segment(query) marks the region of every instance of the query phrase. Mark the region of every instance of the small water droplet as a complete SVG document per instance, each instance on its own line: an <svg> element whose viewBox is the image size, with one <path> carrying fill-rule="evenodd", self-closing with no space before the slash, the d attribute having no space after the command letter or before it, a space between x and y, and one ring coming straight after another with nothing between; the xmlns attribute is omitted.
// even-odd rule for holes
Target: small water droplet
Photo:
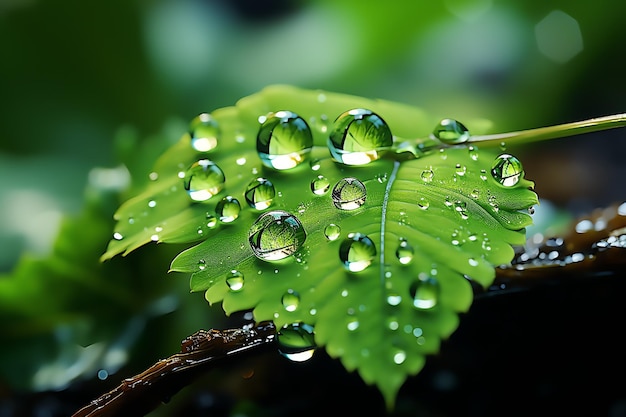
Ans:
<svg viewBox="0 0 626 417"><path fill-rule="evenodd" d="M478 148L474 146L470 145L468 148L468 151L471 159L477 162L479 154L478 153Z"/></svg>
<svg viewBox="0 0 626 417"><path fill-rule="evenodd" d="M439 283L434 277L430 276L422 275L410 285L409 291L412 298L414 307L424 310L433 308L438 302L440 288L439 287Z"/></svg>
<svg viewBox="0 0 626 417"><path fill-rule="evenodd" d="M396 250L396 256L399 262L405 265L410 263L413 259L414 254L414 250L412 246L408 242L406 239L400 239L398 247Z"/></svg>
<svg viewBox="0 0 626 417"><path fill-rule="evenodd" d="M314 339L314 327L301 322L299 322L284 325L278 332L277 337L277 341L279 348L279 352L285 357L293 361L300 362L308 360L313 356L316 346Z"/></svg>
<svg viewBox="0 0 626 417"><path fill-rule="evenodd" d="M466 166L461 164L456 164L456 168L455 168L457 176L464 176L466 172Z"/></svg>
<svg viewBox="0 0 626 417"><path fill-rule="evenodd" d="M335 121L335 127L328 140L328 147L333 158L339 162L348 165L363 165L380 158L385 150L390 148L393 143L393 138L388 125L380 116L370 110L364 109L352 109L339 115Z"/></svg>
<svg viewBox="0 0 626 417"><path fill-rule="evenodd" d="M435 128L433 132L434 137L438 139L445 144L457 144L466 142L470 137L468 129L459 121L447 118L441 120Z"/></svg>
<svg viewBox="0 0 626 417"><path fill-rule="evenodd" d="M393 361L394 363L399 365L403 363L406 359L406 352L405 352L402 350L398 349L394 354L393 357Z"/></svg>
<svg viewBox="0 0 626 417"><path fill-rule="evenodd" d="M360 233L350 233L347 237L341 244L339 251L339 256L341 261L346 269L352 272L358 272L364 270L371 264L377 253L374 243L368 236Z"/></svg>
<svg viewBox="0 0 626 417"><path fill-rule="evenodd" d="M321 161L318 159L312 159L309 164L310 164L310 166L311 170L316 171L318 171L321 167Z"/></svg>
<svg viewBox="0 0 626 417"><path fill-rule="evenodd" d="M306 238L305 230L297 217L285 211L276 210L264 213L255 221L251 227L248 235L250 245L255 255L260 259L270 261L280 260L288 257L294 254L302 245Z"/></svg>
<svg viewBox="0 0 626 417"><path fill-rule="evenodd" d="M396 306L400 304L402 299L402 298L399 294L395 293L389 293L387 296L387 303L392 306Z"/></svg>
<svg viewBox="0 0 626 417"><path fill-rule="evenodd" d="M232 222L238 218L241 210L241 206L238 200L231 196L227 196L220 200L216 206L216 213L219 218L220 222L228 223Z"/></svg>
<svg viewBox="0 0 626 417"><path fill-rule="evenodd" d="M493 178L500 184L506 187L511 187L516 185L519 181L523 173L523 169L521 161L512 155L506 154L501 154L495 160L491 170Z"/></svg>
<svg viewBox="0 0 626 417"><path fill-rule="evenodd" d="M199 152L208 152L212 150L217 146L220 134L220 130L218 122L208 113L202 113L190 121L189 132L191 139L191 144L194 149Z"/></svg>
<svg viewBox="0 0 626 417"><path fill-rule="evenodd" d="M117 232L116 231L113 235L113 239L118 240L118 241L123 239L123 235L121 233Z"/></svg>
<svg viewBox="0 0 626 417"><path fill-rule="evenodd" d="M467 220L469 216L468 214L466 202L458 200L454 204L455 211L458 213L463 220Z"/></svg>
<svg viewBox="0 0 626 417"><path fill-rule="evenodd" d="M204 270L206 267L206 261L204 259L200 259L197 264L199 269L200 270Z"/></svg>
<svg viewBox="0 0 626 417"><path fill-rule="evenodd" d="M148 203L148 207L152 208L156 207L157 204L155 200L150 200Z"/></svg>
<svg viewBox="0 0 626 417"><path fill-rule="evenodd" d="M471 197L475 199L478 199L480 196L480 190L478 189L473 189L470 194Z"/></svg>
<svg viewBox="0 0 626 417"><path fill-rule="evenodd" d="M421 178L424 182L428 183L432 182L434 175L434 173L432 169L427 169L421 172Z"/></svg>
<svg viewBox="0 0 626 417"><path fill-rule="evenodd" d="M244 285L244 274L239 271L235 270L231 270L229 274L226 278L226 283L231 291L236 292L242 290Z"/></svg>
<svg viewBox="0 0 626 417"><path fill-rule="evenodd" d="M355 317L350 317L347 322L347 329L350 331L354 331L358 329L360 324L357 318Z"/></svg>
<svg viewBox="0 0 626 417"><path fill-rule="evenodd" d="M292 112L288 111L277 111L279 112L270 113L260 127L257 137L256 147L260 158L266 166L279 170L284 170L293 168L301 163L308 157L313 145L313 138L310 128L304 119Z"/></svg>
<svg viewBox="0 0 626 417"><path fill-rule="evenodd" d="M154 181L158 180L159 177L158 173L154 172L151 172L149 175L149 177L150 181Z"/></svg>
<svg viewBox="0 0 626 417"><path fill-rule="evenodd" d="M295 311L298 307L300 300L300 295L295 290L289 289L282 297L281 302L286 311L291 312Z"/></svg>
<svg viewBox="0 0 626 417"><path fill-rule="evenodd" d="M311 181L310 187L312 192L317 195L323 195L327 193L330 187L330 183L328 179L322 175L318 175L315 179Z"/></svg>
<svg viewBox="0 0 626 417"><path fill-rule="evenodd" d="M479 263L476 259L472 258L469 258L468 261L469 265L473 267L475 267L479 265Z"/></svg>
<svg viewBox="0 0 626 417"><path fill-rule="evenodd" d="M206 213L206 225L208 228L212 228L216 226L217 224L217 218L213 215L209 213Z"/></svg>
<svg viewBox="0 0 626 417"><path fill-rule="evenodd" d="M330 223L332 224L327 225L324 230L324 234L327 239L331 241L333 241L339 238L341 231L341 229L339 225L334 224Z"/></svg>
<svg viewBox="0 0 626 417"><path fill-rule="evenodd" d="M439 154L442 160L446 160L448 155L444 147L439 150Z"/></svg>
<svg viewBox="0 0 626 417"><path fill-rule="evenodd" d="M428 200L424 197L419 197L417 203L419 208L423 210L427 210L428 209L430 204Z"/></svg>
<svg viewBox="0 0 626 417"><path fill-rule="evenodd" d="M365 185L359 180L355 178L343 178L333 187L332 194L332 199L336 207L345 210L353 210L359 208L365 203L367 194Z"/></svg>
<svg viewBox="0 0 626 417"><path fill-rule="evenodd" d="M201 159L190 166L184 174L184 187L191 199L195 201L206 201L223 190L225 182L225 176L223 172L218 166L208 159Z"/></svg>
<svg viewBox="0 0 626 417"><path fill-rule="evenodd" d="M257 178L250 182L247 187L245 193L245 199L249 206L260 211L266 209L271 205L276 194L275 188L271 181L265 178Z"/></svg>

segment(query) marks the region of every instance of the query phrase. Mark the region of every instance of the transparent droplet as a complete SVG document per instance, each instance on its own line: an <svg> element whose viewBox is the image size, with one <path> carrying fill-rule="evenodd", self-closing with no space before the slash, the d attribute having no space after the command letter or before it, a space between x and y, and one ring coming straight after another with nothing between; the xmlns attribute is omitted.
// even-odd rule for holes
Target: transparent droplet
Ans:
<svg viewBox="0 0 626 417"><path fill-rule="evenodd" d="M202 113L190 121L189 132L191 139L191 144L194 149L199 152L208 152L214 149L218 143L220 135L220 130L218 122L208 113Z"/></svg>
<svg viewBox="0 0 626 417"><path fill-rule="evenodd" d="M341 229L339 225L333 224L331 223L325 227L324 232L326 238L331 241L338 239L341 233Z"/></svg>
<svg viewBox="0 0 626 417"><path fill-rule="evenodd" d="M347 324L346 326L349 331L354 331L358 329L360 324L357 318L355 317L350 317L347 322Z"/></svg>
<svg viewBox="0 0 626 417"><path fill-rule="evenodd" d="M184 187L191 199L195 201L206 201L223 190L225 182L225 176L223 172L218 166L208 159L201 159L190 166L184 174Z"/></svg>
<svg viewBox="0 0 626 417"><path fill-rule="evenodd" d="M118 241L123 239L123 235L121 233L117 232L116 231L113 235L113 239Z"/></svg>
<svg viewBox="0 0 626 417"><path fill-rule="evenodd" d="M377 252L374 242L366 235L359 233L350 233L347 237L341 244L339 251L340 259L346 269L352 272L358 272L364 270L371 264L375 257Z"/></svg>
<svg viewBox="0 0 626 417"><path fill-rule="evenodd" d="M300 295L295 290L289 289L282 297L281 302L286 311L291 312L295 311L298 307L300 300Z"/></svg>
<svg viewBox="0 0 626 417"><path fill-rule="evenodd" d="M469 145L471 146L468 147L468 151L471 159L475 161L477 161L479 156L477 147Z"/></svg>
<svg viewBox="0 0 626 417"><path fill-rule="evenodd" d="M293 361L300 362L308 360L313 356L316 346L314 339L314 330L313 326L299 322L284 325L278 332L277 337L277 341L279 348L279 352L285 357Z"/></svg>
<svg viewBox="0 0 626 417"><path fill-rule="evenodd" d="M204 270L206 267L206 261L204 259L200 259L197 264L199 270Z"/></svg>
<svg viewBox="0 0 626 417"><path fill-rule="evenodd" d="M312 192L317 195L323 195L327 193L330 187L330 183L329 180L325 177L321 175L320 175L315 178L315 179L311 181L310 187Z"/></svg>
<svg viewBox="0 0 626 417"><path fill-rule="evenodd" d="M339 115L335 121L334 131L330 134L328 141L329 150L334 159L346 165L363 165L380 158L383 152L391 147L393 143L393 138L388 125L378 114L366 109L352 109Z"/></svg>
<svg viewBox="0 0 626 417"><path fill-rule="evenodd" d="M270 113L260 127L257 137L256 145L259 156L265 166L279 170L284 170L293 168L301 163L308 157L313 145L313 138L310 128L304 119L292 112L288 111L277 111L279 112Z"/></svg>
<svg viewBox="0 0 626 417"><path fill-rule="evenodd" d="M400 239L398 247L396 250L396 256L398 260L401 264L409 264L413 259L414 254L414 250L412 246L408 242L406 239Z"/></svg>
<svg viewBox="0 0 626 417"><path fill-rule="evenodd" d="M402 298L399 294L395 293L391 293L387 295L387 303L392 306L396 306L400 304L402 300Z"/></svg>
<svg viewBox="0 0 626 417"><path fill-rule="evenodd" d="M226 283L231 291L235 292L239 291L243 289L244 283L244 275L240 272L236 270L232 270L226 278Z"/></svg>
<svg viewBox="0 0 626 417"><path fill-rule="evenodd" d="M272 182L265 178L257 178L249 183L246 189L245 196L246 201L250 207L259 210L267 209L271 205L276 194L275 188Z"/></svg>
<svg viewBox="0 0 626 417"><path fill-rule="evenodd" d="M336 207L345 210L353 210L359 208L365 203L367 194L365 185L359 180L355 178L343 178L333 187L332 194L332 199Z"/></svg>
<svg viewBox="0 0 626 417"><path fill-rule="evenodd" d="M207 213L206 216L206 226L209 228L214 228L217 224L217 218L213 215L209 213Z"/></svg>
<svg viewBox="0 0 626 417"><path fill-rule="evenodd" d="M470 137L468 129L459 121L447 118L441 120L435 128L433 132L434 137L446 144L457 144L466 142Z"/></svg>
<svg viewBox="0 0 626 417"><path fill-rule="evenodd" d="M428 209L430 204L428 200L427 199L423 197L419 197L417 203L419 208L423 210L427 210Z"/></svg>
<svg viewBox="0 0 626 417"><path fill-rule="evenodd" d="M294 254L303 244L306 238L305 230L297 217L285 211L276 210L264 213L254 222L249 231L249 243L255 255L262 260L273 261L284 259Z"/></svg>
<svg viewBox="0 0 626 417"><path fill-rule="evenodd" d="M516 185L519 181L523 173L523 167L521 161L512 155L506 154L501 154L496 159L492 167L491 172L494 179L500 184L506 187L511 187Z"/></svg>
<svg viewBox="0 0 626 417"><path fill-rule="evenodd" d="M399 365L403 363L406 360L407 356L405 351L398 349L393 355L393 361L394 363Z"/></svg>
<svg viewBox="0 0 626 417"><path fill-rule="evenodd" d="M429 183L432 182L434 175L434 173L432 169L428 169L421 172L421 179L425 182Z"/></svg>
<svg viewBox="0 0 626 417"><path fill-rule="evenodd" d="M438 281L433 276L428 276L426 277L421 277L412 283L409 290L412 298L414 307L421 309L428 309L432 308L437 304L440 290Z"/></svg>
<svg viewBox="0 0 626 417"><path fill-rule="evenodd" d="M241 206L238 200L231 196L225 196L216 206L216 213L220 221L227 223L232 222L238 218L241 210Z"/></svg>
<svg viewBox="0 0 626 417"><path fill-rule="evenodd" d="M456 166L455 171L458 176L464 176L466 172L466 166L461 164L456 164Z"/></svg>

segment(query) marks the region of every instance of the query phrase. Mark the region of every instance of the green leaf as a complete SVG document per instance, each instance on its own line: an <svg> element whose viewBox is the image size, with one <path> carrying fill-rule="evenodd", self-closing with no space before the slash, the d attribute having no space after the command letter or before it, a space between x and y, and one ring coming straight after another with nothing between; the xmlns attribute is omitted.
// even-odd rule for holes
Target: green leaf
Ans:
<svg viewBox="0 0 626 417"><path fill-rule="evenodd" d="M220 303L227 314L252 308L256 321L273 320L278 328L301 322L315 327L315 343L342 361L347 370L357 370L366 383L376 384L390 407L406 377L417 374L426 360L458 326L458 313L467 311L473 299L469 279L488 287L495 277L495 266L510 262L514 253L511 245L523 245L531 217L523 211L538 203L530 181L524 179L521 164L513 158L500 159L494 151L464 144L444 143L429 134L438 123L419 109L390 102L276 85L239 101L236 106L219 109L204 117L203 128L214 136L207 153L193 149L191 133L185 135L159 159L151 176L155 178L141 194L123 204L116 214L116 234L102 259L127 253L149 242L199 242L175 257L170 270L191 273L191 291L205 291L209 303ZM213 196L204 201L192 201L184 188L192 179L186 169L199 160L206 160L196 167L197 173L208 172L203 191ZM360 120L352 125L341 118L336 133L333 120L351 108L362 110L344 116ZM223 214L221 204L241 203L241 210ZM312 137L308 137L298 115L309 125ZM311 139L311 149L298 154L296 145L306 148ZM267 156L282 154L290 155L272 160ZM252 207L248 201L267 204ZM284 163L297 165L286 170Z"/></svg>

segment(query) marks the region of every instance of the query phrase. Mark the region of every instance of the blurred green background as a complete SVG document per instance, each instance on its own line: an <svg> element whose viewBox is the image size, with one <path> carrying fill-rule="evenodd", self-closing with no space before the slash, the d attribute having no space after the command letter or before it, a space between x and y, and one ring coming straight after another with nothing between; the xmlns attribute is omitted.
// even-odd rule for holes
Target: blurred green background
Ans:
<svg viewBox="0 0 626 417"><path fill-rule="evenodd" d="M14 269L23 256L35 261L49 255L63 218L79 215L89 201L102 202L102 210L84 221L75 240L89 239L90 261L83 267L89 270L105 248L112 226L112 213L127 188L140 185L145 178L130 178L126 172L147 174L150 162L170 143L178 139L188 121L201 112L227 106L269 84L280 83L398 101L424 108L435 115L463 120L486 118L493 122L493 132L519 130L625 112L626 83L621 63L626 37L623 27L626 2L456 0L368 2L362 1L149 0L94 2L74 0L0 0L0 249L1 292L20 301L0 307L5 324L15 319L21 330L0 349L6 359L35 337L46 347L27 349L14 359L15 369L4 368L0 381L1 391L62 389L77 380L89 378L107 362L111 373L142 351L139 367L175 350L177 341L195 329L219 323L199 297L189 296L186 278L167 276L168 263L179 248L148 248L95 272L102 277L86 293L69 286L66 295L57 297L58 285L64 285L62 268L55 270L59 284L39 285L49 277L22 271L33 297L44 293L59 301L37 311L16 306L29 295L26 284L15 285ZM625 133L620 130L518 149L529 179L536 180L539 197L568 212L579 213L623 199ZM83 297L85 305L73 305L68 327L63 327L63 314L29 329L32 317L63 308L65 301ZM100 300L106 274L114 274L120 294L116 302ZM75 345L80 339L86 347L100 341L107 345L99 351L75 352ZM131 292L136 299L120 309L117 303ZM86 365L67 372L82 357Z"/></svg>

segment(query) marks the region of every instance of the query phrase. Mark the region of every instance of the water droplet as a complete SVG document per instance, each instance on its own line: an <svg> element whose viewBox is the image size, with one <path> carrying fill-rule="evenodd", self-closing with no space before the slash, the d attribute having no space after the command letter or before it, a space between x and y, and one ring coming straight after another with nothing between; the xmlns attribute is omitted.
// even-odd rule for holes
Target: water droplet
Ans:
<svg viewBox="0 0 626 417"><path fill-rule="evenodd" d="M217 218L211 214L207 212L206 217L206 225L208 228L212 228L216 226L217 224Z"/></svg>
<svg viewBox="0 0 626 417"><path fill-rule="evenodd" d="M219 220L225 223L229 223L232 222L238 218L241 210L241 206L238 200L231 196L225 196L216 206L216 213L219 218Z"/></svg>
<svg viewBox="0 0 626 417"><path fill-rule="evenodd" d="M190 121L189 132L191 139L191 144L194 149L199 152L208 152L214 149L217 145L220 134L220 130L218 122L208 113L202 113Z"/></svg>
<svg viewBox="0 0 626 417"><path fill-rule="evenodd" d="M421 179L425 182L429 183L432 182L434 175L434 173L432 169L428 169L421 172Z"/></svg>
<svg viewBox="0 0 626 417"><path fill-rule="evenodd" d="M295 290L289 289L282 297L281 302L286 311L291 312L295 311L298 307L300 300L300 295Z"/></svg>
<svg viewBox="0 0 626 417"><path fill-rule="evenodd" d="M200 259L197 264L199 269L200 270L204 270L206 267L206 261L204 259Z"/></svg>
<svg viewBox="0 0 626 417"><path fill-rule="evenodd" d="M341 229L339 225L333 224L331 223L325 227L324 232L325 236L328 240L333 241L339 238L341 231Z"/></svg>
<svg viewBox="0 0 626 417"><path fill-rule="evenodd" d="M256 145L259 156L264 164L269 167L279 170L284 170L293 168L301 163L308 157L313 145L313 139L311 131L306 121L296 114L289 111L277 111L279 112L270 113L262 124L258 132Z"/></svg>
<svg viewBox="0 0 626 417"><path fill-rule="evenodd" d="M357 318L355 317L350 317L347 322L347 329L350 331L354 331L358 329L360 324Z"/></svg>
<svg viewBox="0 0 626 417"><path fill-rule="evenodd" d="M464 176L466 172L466 166L461 164L456 164L456 174L460 176Z"/></svg>
<svg viewBox="0 0 626 417"><path fill-rule="evenodd" d="M432 308L437 304L439 295L439 283L433 276L420 276L417 280L412 283L409 290L412 298L414 307L421 309L428 309Z"/></svg>
<svg viewBox="0 0 626 417"><path fill-rule="evenodd" d="M339 115L335 121L335 127L328 140L329 150L334 159L346 165L363 165L380 158L385 150L391 147L393 143L393 138L388 125L378 114L366 109L352 109Z"/></svg>
<svg viewBox="0 0 626 417"><path fill-rule="evenodd" d="M406 359L406 352L405 352L402 350L398 349L394 354L393 357L393 361L394 363L399 365L403 363Z"/></svg>
<svg viewBox="0 0 626 417"><path fill-rule="evenodd" d="M148 207L152 208L156 207L157 204L155 200L150 200L148 203Z"/></svg>
<svg viewBox="0 0 626 417"><path fill-rule="evenodd" d="M243 289L244 283L244 275L240 272L236 270L232 270L226 278L226 283L231 291L235 292L239 291Z"/></svg>
<svg viewBox="0 0 626 417"><path fill-rule="evenodd" d="M223 190L225 182L225 176L223 172L218 166L208 159L201 159L190 166L184 174L184 187L191 199L195 201L206 201Z"/></svg>
<svg viewBox="0 0 626 417"><path fill-rule="evenodd" d="M402 299L402 298L399 294L393 293L391 293L387 295L387 303L392 306L396 306L399 305Z"/></svg>
<svg viewBox="0 0 626 417"><path fill-rule="evenodd" d="M159 176L157 172L151 172L149 175L149 179L152 181L154 181L158 180Z"/></svg>
<svg viewBox="0 0 626 417"><path fill-rule="evenodd" d="M470 137L468 129L461 123L456 120L447 118L441 120L434 130L433 135L442 142L446 144L457 144L466 142Z"/></svg>
<svg viewBox="0 0 626 417"><path fill-rule="evenodd" d="M332 199L336 207L345 210L353 210L362 206L365 202L367 194L365 185L359 180L355 178L343 178L333 187L332 194Z"/></svg>
<svg viewBox="0 0 626 417"><path fill-rule="evenodd" d="M475 161L477 161L479 156L477 147L471 145L468 147L468 151L471 159Z"/></svg>
<svg viewBox="0 0 626 417"><path fill-rule="evenodd" d="M308 324L298 322L284 325L278 332L277 337L277 341L280 353L287 358L293 361L300 362L308 360L313 356L316 346L314 339L314 328Z"/></svg>
<svg viewBox="0 0 626 417"><path fill-rule="evenodd" d="M515 157L508 154L501 154L496 159L492 167L491 172L494 179L500 184L506 187L511 187L516 185L519 181L523 172L522 163Z"/></svg>
<svg viewBox="0 0 626 417"><path fill-rule="evenodd" d="M123 235L121 233L117 232L116 231L113 235L113 239L118 240L118 241L123 239Z"/></svg>
<svg viewBox="0 0 626 417"><path fill-rule="evenodd" d="M406 239L400 239L398 247L396 251L396 256L400 263L405 265L410 263L412 261L414 254L414 250L412 246L408 242Z"/></svg>
<svg viewBox="0 0 626 417"><path fill-rule="evenodd" d="M467 207L467 203L459 200L454 203L454 206L455 210L460 216L463 220L467 220L469 216L468 214Z"/></svg>
<svg viewBox="0 0 626 417"><path fill-rule="evenodd" d="M329 180L325 177L321 175L317 176L313 181L311 181L310 187L312 192L317 195L323 195L327 193L330 187L330 183Z"/></svg>
<svg viewBox="0 0 626 417"><path fill-rule="evenodd" d="M352 272L358 272L367 268L372 262L377 252L373 241L366 235L359 233L350 233L347 237L341 244L339 251L340 259L346 269Z"/></svg>
<svg viewBox="0 0 626 417"><path fill-rule="evenodd" d="M298 218L288 212L277 210L264 213L254 222L249 231L249 243L255 255L262 260L272 261L284 259L294 254L302 245L307 237L304 229Z"/></svg>
<svg viewBox="0 0 626 417"><path fill-rule="evenodd" d="M246 201L250 207L259 210L263 210L269 207L272 203L276 193L274 185L268 179L262 178L257 178L249 183L246 189L245 196Z"/></svg>
<svg viewBox="0 0 626 417"><path fill-rule="evenodd" d="M423 197L419 197L417 203L419 208L423 210L427 210L428 209L430 204L428 200L427 199Z"/></svg>

